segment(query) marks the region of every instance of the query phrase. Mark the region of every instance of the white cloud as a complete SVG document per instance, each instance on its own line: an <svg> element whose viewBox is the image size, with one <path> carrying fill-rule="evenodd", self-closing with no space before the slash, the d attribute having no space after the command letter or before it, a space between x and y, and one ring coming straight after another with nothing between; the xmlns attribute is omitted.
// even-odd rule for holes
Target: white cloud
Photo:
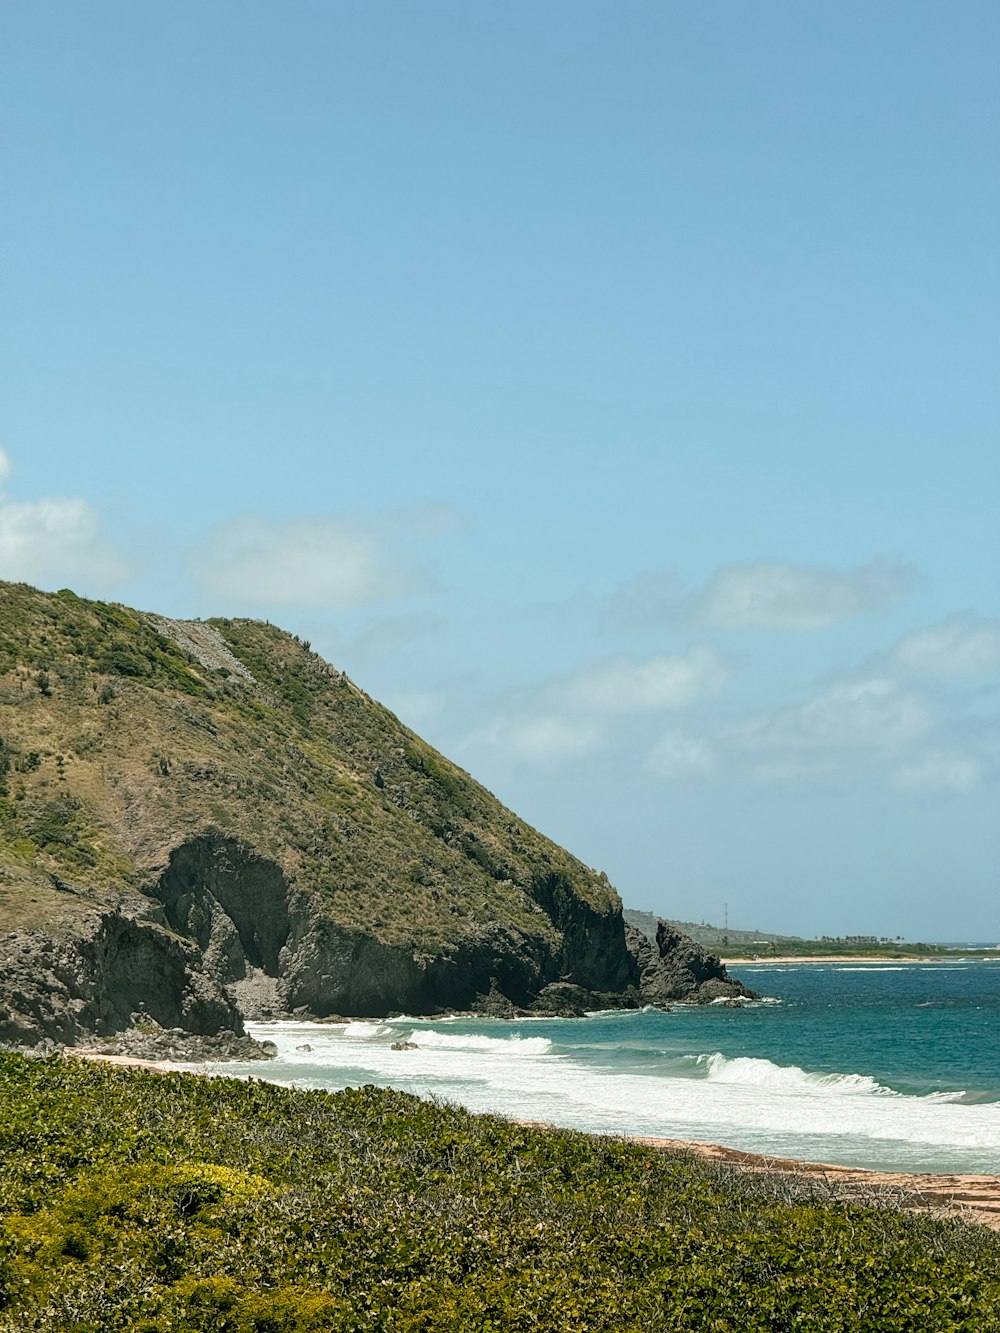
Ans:
<svg viewBox="0 0 1000 1333"><path fill-rule="evenodd" d="M357 520L334 516L306 517L278 520L249 515L219 525L191 555L189 562L192 572L208 590L239 602L263 605L289 605L342 609L373 604L404 595L418 587L419 579L391 567L376 533Z"/></svg>
<svg viewBox="0 0 1000 1333"><path fill-rule="evenodd" d="M766 778L782 778L811 773L821 776L845 776L904 757L908 748L926 736L934 722L928 704L919 694L906 690L889 677L871 677L835 684L801 706L768 714L728 729L727 738L731 746L751 762L755 775Z"/></svg>
<svg viewBox="0 0 1000 1333"><path fill-rule="evenodd" d="M721 628L763 628L814 630L878 610L900 597L913 583L913 574L908 568L886 560L876 560L847 571L779 563L760 562L725 566L715 573L696 600L695 618L702 623Z"/></svg>
<svg viewBox="0 0 1000 1333"><path fill-rule="evenodd" d="M587 664L571 675L517 693L500 717L471 735L468 746L485 745L507 752L514 760L550 764L577 758L601 748L612 734L606 726L609 718L670 711L687 707L719 689L729 675L719 656L709 649L698 647L683 655L655 657L638 662L623 658Z"/></svg>
<svg viewBox="0 0 1000 1333"><path fill-rule="evenodd" d="M919 791L949 791L963 792L970 791L978 785L981 775L981 767L977 760L967 755L942 751L931 751L912 762L900 765L893 775L895 785L901 788Z"/></svg>
<svg viewBox="0 0 1000 1333"><path fill-rule="evenodd" d="M763 561L728 564L719 568L703 586L686 591L675 571L641 572L622 585L607 602L603 618L605 628L642 629L656 624L687 623L725 629L815 630L883 609L908 591L916 581L913 569L882 557L845 571L810 565Z"/></svg>
<svg viewBox="0 0 1000 1333"><path fill-rule="evenodd" d="M588 665L566 680L549 689L564 710L604 714L632 714L679 709L690 705L706 695L717 691L726 682L728 671L716 653L707 647L697 647L682 655L660 656L637 662L624 658Z"/></svg>
<svg viewBox="0 0 1000 1333"><path fill-rule="evenodd" d="M974 677L1000 672L1000 622L971 615L960 615L914 632L901 639L892 653L892 660L896 666L912 674L940 678Z"/></svg>
<svg viewBox="0 0 1000 1333"><path fill-rule="evenodd" d="M499 718L473 734L468 741L469 746L483 745L503 751L516 760L542 764L555 763L580 758L598 748L603 735L597 724L587 719L549 715L540 715L526 718Z"/></svg>
<svg viewBox="0 0 1000 1333"><path fill-rule="evenodd" d="M705 739L685 736L678 733L668 733L658 742L649 753L647 760L648 767L659 776L669 779L680 779L709 775L715 770L717 757L715 747Z"/></svg>
<svg viewBox="0 0 1000 1333"><path fill-rule="evenodd" d="M0 578L49 585L63 582L70 586L115 584L127 576L128 570L123 557L101 538L99 517L87 501L79 497L46 497L33 501L15 501L0 492ZM0 449L0 484L5 481L12 469L7 452Z"/></svg>
<svg viewBox="0 0 1000 1333"><path fill-rule="evenodd" d="M659 777L674 780L725 775L759 782L842 787L867 780L885 783L902 793L969 793L1000 773L1000 721L993 712L967 711L966 701L919 690L891 674L884 668L835 681L798 704L755 714L734 723L720 723L694 736L671 730L646 755L646 767ZM968 659L980 663L986 656L978 652Z"/></svg>

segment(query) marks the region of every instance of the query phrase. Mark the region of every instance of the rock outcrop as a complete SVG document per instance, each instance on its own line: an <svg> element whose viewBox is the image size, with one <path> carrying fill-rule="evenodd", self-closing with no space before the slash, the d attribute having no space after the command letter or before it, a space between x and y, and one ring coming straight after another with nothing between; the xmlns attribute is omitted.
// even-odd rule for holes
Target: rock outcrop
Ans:
<svg viewBox="0 0 1000 1333"><path fill-rule="evenodd" d="M180 1028L191 1034L206 1035L226 1031L242 1035L242 1020L236 1005L206 968L197 946L151 921L141 921L116 911L90 913L72 935L54 935L38 929L11 932L0 940L0 1042L31 1045L45 1038L72 1045L84 1036L113 1034L129 1027L134 1013L144 1014L162 1028Z"/></svg>
<svg viewBox="0 0 1000 1333"><path fill-rule="evenodd" d="M757 994L729 975L725 966L717 956L711 954L665 921L659 920L653 942L643 932L629 925L625 926L626 942L638 968L641 994L645 1004L664 1005L679 1001L703 1004L719 1001L739 1002L743 1000L760 998Z"/></svg>

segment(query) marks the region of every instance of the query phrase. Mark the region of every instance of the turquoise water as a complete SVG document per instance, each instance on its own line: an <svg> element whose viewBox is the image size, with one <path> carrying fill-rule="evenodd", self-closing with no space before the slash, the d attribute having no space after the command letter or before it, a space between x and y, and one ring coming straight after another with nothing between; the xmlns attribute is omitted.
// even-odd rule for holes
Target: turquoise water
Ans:
<svg viewBox="0 0 1000 1333"><path fill-rule="evenodd" d="M1000 959L954 963L747 965L731 970L768 999L749 1008L701 1007L598 1013L579 1020L400 1019L342 1024L253 1024L254 1034L277 1041L280 1057L268 1066L224 1067L224 1072L243 1072L301 1086L336 1088L370 1082L453 1101L477 1111L490 1111L600 1132L648 1135L721 1143L753 1152L887 1169L1000 1173ZM416 1042L416 1050L392 1051L393 1041Z"/></svg>
<svg viewBox="0 0 1000 1333"><path fill-rule="evenodd" d="M914 964L856 964L743 967L733 970L753 989L782 997L783 1003L759 1022L760 1010L754 1011L739 1038L743 1053L833 1072L850 1066L903 1094L961 1093L962 1102L1000 1102L1000 961Z"/></svg>

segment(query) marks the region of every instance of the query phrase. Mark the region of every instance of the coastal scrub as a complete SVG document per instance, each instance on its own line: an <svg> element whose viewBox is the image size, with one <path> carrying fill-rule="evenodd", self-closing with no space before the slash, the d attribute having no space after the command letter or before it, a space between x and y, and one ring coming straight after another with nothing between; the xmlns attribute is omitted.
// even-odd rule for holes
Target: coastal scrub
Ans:
<svg viewBox="0 0 1000 1333"><path fill-rule="evenodd" d="M369 1086L333 1094L284 1089L267 1084L118 1069L58 1058L36 1060L0 1054L0 1331L58 1333L316 1333L334 1330L666 1330L1000 1330L1000 1238L981 1227L820 1200L784 1184L620 1140L529 1128Z"/></svg>

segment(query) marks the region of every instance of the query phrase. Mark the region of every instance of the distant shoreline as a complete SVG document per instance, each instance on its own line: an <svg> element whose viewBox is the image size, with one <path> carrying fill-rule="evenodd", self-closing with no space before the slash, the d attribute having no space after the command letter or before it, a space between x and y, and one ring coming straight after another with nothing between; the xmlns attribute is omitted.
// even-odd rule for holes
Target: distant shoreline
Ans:
<svg viewBox="0 0 1000 1333"><path fill-rule="evenodd" d="M968 953L915 955L829 954L823 955L765 955L757 956L720 954L721 961L727 966L742 965L761 965L843 963L863 963L900 965L911 964L933 964L938 965L966 961L1000 962L1000 950Z"/></svg>

